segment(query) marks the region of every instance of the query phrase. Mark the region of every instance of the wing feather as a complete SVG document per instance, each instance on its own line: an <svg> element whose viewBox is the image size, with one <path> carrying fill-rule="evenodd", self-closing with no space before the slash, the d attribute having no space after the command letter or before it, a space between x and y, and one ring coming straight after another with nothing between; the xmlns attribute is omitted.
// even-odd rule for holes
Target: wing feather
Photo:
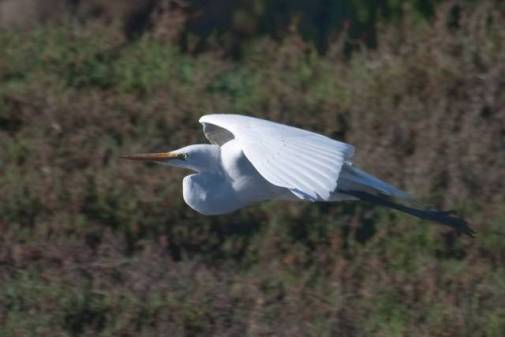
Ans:
<svg viewBox="0 0 505 337"><path fill-rule="evenodd" d="M272 184L289 189L295 195L300 198L314 201L321 200L327 200L335 189L343 164L353 156L354 149L351 145L337 141L322 135L301 129L269 121L247 116L227 114L216 114L202 116L199 122L203 124L206 137L213 143L221 145L234 138L239 142L246 157L261 175Z"/></svg>

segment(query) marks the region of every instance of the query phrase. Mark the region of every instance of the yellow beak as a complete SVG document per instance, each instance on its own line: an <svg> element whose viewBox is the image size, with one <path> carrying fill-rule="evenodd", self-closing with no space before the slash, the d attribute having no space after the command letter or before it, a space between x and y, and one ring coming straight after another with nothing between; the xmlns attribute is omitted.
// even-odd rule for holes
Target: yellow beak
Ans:
<svg viewBox="0 0 505 337"><path fill-rule="evenodd" d="M147 153L128 155L124 155L120 156L120 158L132 160L143 161L165 161L171 159L184 159L184 154L180 154L172 152L164 152L160 153Z"/></svg>

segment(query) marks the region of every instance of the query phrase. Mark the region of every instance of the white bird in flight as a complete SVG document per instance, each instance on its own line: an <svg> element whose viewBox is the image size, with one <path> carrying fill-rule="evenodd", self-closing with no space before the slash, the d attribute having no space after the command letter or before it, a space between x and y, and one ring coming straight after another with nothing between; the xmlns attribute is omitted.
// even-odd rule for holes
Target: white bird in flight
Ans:
<svg viewBox="0 0 505 337"><path fill-rule="evenodd" d="M463 233L473 236L474 231L469 227L467 222L453 213L420 206L410 195L354 166L351 161L354 151L354 146L313 132L253 117L233 114L211 114L202 116L199 121L202 125L206 138L213 144L194 144L170 152L127 155L121 157L129 160L153 161L171 166L189 169L195 172L183 178L183 199L194 210L205 215L216 215L229 213L254 203L266 200L301 200L313 202L329 202L347 200L361 200L402 211L417 217L448 225Z"/></svg>

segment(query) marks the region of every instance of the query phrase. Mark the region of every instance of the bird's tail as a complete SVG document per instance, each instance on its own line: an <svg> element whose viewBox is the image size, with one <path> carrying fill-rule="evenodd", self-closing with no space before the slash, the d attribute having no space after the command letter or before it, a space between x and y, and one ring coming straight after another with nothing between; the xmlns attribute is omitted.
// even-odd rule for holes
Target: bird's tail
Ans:
<svg viewBox="0 0 505 337"><path fill-rule="evenodd" d="M449 226L460 232L473 237L475 233L470 227L468 222L458 215L453 211L443 211L423 206L407 193L402 191L391 185L382 181L351 165L345 165L339 180L339 192L370 203L398 210L419 218L436 222Z"/></svg>

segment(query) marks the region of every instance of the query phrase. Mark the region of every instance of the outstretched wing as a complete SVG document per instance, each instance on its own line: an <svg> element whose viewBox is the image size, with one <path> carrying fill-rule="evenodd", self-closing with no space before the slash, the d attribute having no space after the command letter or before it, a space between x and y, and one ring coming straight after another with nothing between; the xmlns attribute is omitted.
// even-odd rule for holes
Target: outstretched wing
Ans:
<svg viewBox="0 0 505 337"><path fill-rule="evenodd" d="M237 139L246 157L261 175L272 184L289 189L293 194L302 199L314 201L321 200L327 200L336 188L339 175L344 163L352 157L354 149L351 145L331 139L323 135L257 118L246 116L227 114L215 114L202 116L199 121L203 124L206 137L213 143L221 145L232 139Z"/></svg>

